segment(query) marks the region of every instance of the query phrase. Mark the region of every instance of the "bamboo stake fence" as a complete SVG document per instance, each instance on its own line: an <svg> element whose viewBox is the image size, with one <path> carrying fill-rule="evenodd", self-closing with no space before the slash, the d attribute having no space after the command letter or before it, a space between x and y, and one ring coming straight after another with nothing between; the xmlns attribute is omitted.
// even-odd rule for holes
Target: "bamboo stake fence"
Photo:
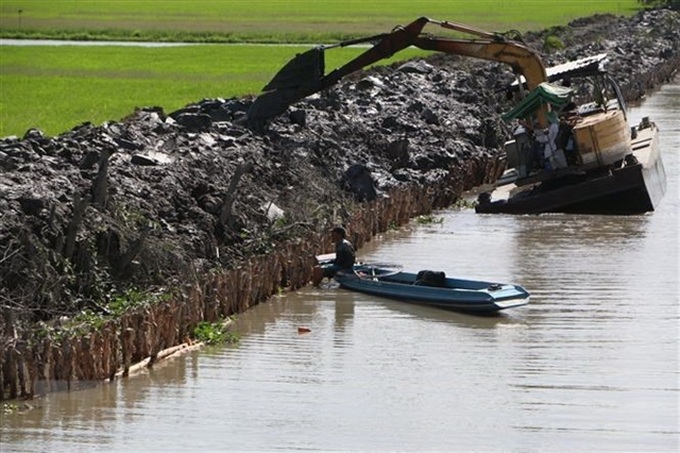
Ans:
<svg viewBox="0 0 680 453"><path fill-rule="evenodd" d="M37 342L29 337L12 338L10 344L0 343L0 401L18 398L30 398L51 392L77 389L124 377L137 370L150 366L162 359L192 348L191 331L201 322L217 322L244 311L277 293L280 288L295 290L309 283L315 256L325 252L324 245L330 243L326 232L312 233L305 237L291 240L276 252L248 259L237 268L214 272L197 278L182 290L173 292L171 299L126 313L118 318L105 321L101 328L83 335L58 340L46 338ZM392 191L388 196L363 204L353 212L347 222L352 241L358 249L377 234L393 226L403 225L415 216L427 214L456 202L464 191L496 179L503 168L495 158L481 158L469 160L464 168L457 168L441 179L426 186L409 186Z"/></svg>

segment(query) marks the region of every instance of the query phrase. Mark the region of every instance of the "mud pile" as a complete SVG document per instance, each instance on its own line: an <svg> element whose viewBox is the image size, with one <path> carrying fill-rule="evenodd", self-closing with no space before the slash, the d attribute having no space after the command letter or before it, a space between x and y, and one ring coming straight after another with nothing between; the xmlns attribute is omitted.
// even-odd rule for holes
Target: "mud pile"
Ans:
<svg viewBox="0 0 680 453"><path fill-rule="evenodd" d="M101 125L83 124L55 138L30 129L23 138L6 137L0 143L0 337L15 336L14 330L30 321L49 320L84 310L107 312L106 302L133 287L178 286L213 268L235 268L246 258L271 252L282 242L325 230L331 223L346 223L356 204L386 196L392 189L408 186L424 186L447 177L455 194L429 193L433 207L441 206L479 182L493 180L502 169L494 163L509 127L499 118L510 106L503 103L503 91L513 76L505 65L441 55L355 74L328 91L300 102L258 134L245 127L251 99L207 99L168 114L158 107L141 108L120 121ZM610 55L609 69L631 101L671 77L678 70L680 58L680 14L666 10L654 10L627 19L598 15L562 27L524 36L529 45L541 50L548 36L557 36L566 48L541 51L548 65L603 52ZM469 168L484 168L484 174L471 174Z"/></svg>

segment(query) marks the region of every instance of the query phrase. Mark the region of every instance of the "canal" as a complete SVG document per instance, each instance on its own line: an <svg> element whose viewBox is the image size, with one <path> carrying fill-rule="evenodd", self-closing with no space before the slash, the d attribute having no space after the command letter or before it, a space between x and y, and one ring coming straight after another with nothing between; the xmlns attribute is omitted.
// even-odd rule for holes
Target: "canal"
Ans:
<svg viewBox="0 0 680 453"><path fill-rule="evenodd" d="M87 390L52 395L30 402L36 408L2 415L0 451L422 451L513 451L517 452L628 451L675 452L679 447L678 328L679 324L678 203L680 129L680 80L675 80L630 112L634 122L648 115L660 126L662 151L669 189L658 210L647 215L622 217L555 215L527 216L477 215L470 209L451 209L435 213L440 221L421 226L414 223L376 238L358 252L363 261L401 263L409 270L436 269L456 276L523 284L532 294L531 303L496 317L477 317L426 309L323 286L276 297L237 317L234 328L242 338L239 344L207 348L178 358L132 378ZM310 333L298 334L300 326L311 328Z"/></svg>

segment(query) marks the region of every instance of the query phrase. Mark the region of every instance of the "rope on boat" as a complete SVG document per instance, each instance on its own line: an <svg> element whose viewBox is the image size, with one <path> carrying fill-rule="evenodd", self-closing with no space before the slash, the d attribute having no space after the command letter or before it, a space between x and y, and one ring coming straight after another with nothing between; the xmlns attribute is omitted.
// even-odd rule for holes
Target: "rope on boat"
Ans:
<svg viewBox="0 0 680 453"><path fill-rule="evenodd" d="M361 278L374 279L380 277L385 277L394 275L400 273L403 269L403 265L392 263L366 263L362 262L355 265L355 273Z"/></svg>

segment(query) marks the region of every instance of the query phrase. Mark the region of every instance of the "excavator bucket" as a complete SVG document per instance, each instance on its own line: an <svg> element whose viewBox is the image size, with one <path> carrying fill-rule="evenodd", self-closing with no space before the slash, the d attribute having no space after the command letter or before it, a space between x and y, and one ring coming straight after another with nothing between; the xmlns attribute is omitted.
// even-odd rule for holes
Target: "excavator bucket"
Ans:
<svg viewBox="0 0 680 453"><path fill-rule="evenodd" d="M303 87L306 85L316 86L324 75L325 68L324 55L324 48L317 47L302 53L298 54L283 67L263 89L264 92L286 88L294 88Z"/></svg>
<svg viewBox="0 0 680 453"><path fill-rule="evenodd" d="M321 86L321 81L324 75L324 48L318 47L297 55L284 66L263 89L264 93L258 97L251 106L248 112L248 122L251 129L261 130L268 119L273 118L285 112L290 105L310 94L319 90Z"/></svg>

